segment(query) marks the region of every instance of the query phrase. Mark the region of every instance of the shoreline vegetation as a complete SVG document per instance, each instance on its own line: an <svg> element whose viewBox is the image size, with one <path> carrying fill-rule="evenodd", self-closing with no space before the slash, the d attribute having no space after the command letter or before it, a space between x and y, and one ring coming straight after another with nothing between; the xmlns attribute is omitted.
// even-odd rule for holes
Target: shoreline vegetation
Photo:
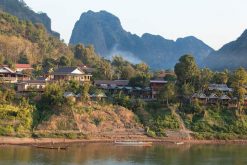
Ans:
<svg viewBox="0 0 247 165"><path fill-rule="evenodd" d="M31 146L37 144L70 144L89 143L113 143L117 140L109 139L75 139L55 138L26 138L8 137L0 137L0 147L6 145L18 145ZM194 140L176 139L172 139L154 138L149 138L144 140L140 140L142 142L151 142L155 144L163 143L166 144L172 144L176 145L177 143L190 144L242 144L246 145L247 144L247 140L239 140L241 139L235 140L198 140L192 139ZM121 140L123 141L138 141L139 143L139 140L129 140Z"/></svg>

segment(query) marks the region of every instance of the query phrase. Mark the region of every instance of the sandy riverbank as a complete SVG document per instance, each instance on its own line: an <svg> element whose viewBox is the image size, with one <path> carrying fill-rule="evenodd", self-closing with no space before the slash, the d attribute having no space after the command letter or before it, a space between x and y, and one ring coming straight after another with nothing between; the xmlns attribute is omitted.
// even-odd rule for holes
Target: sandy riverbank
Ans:
<svg viewBox="0 0 247 165"><path fill-rule="evenodd" d="M116 140L110 139L73 139L53 138L40 138L36 139L32 138L27 138L7 137L0 137L0 145L29 145L38 144L57 143L61 144L66 143L112 143ZM138 140L138 139L133 140L136 141L141 141L157 143L171 143L175 144L177 142L183 142L186 144L247 144L247 140L190 140L166 139L158 138L160 139L153 138L149 138L144 140L142 139Z"/></svg>

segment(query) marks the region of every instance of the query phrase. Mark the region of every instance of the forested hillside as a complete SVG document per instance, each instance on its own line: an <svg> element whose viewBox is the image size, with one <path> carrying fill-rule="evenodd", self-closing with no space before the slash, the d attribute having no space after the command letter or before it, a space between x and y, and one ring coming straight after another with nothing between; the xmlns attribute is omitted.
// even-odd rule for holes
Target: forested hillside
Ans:
<svg viewBox="0 0 247 165"><path fill-rule="evenodd" d="M60 41L59 39L48 34L46 30L42 24L34 24L28 21L24 21L20 20L14 16L8 14L0 11L0 52L1 58L0 63L17 63L20 58L27 57L30 63L33 64L41 61L45 58L52 58L57 59L58 57L65 56L70 57L72 56L72 52L67 45Z"/></svg>
<svg viewBox="0 0 247 165"><path fill-rule="evenodd" d="M36 13L26 5L26 3L22 0L1 0L0 3L0 10L4 11L13 15L17 17L22 20L28 20L34 23L42 23L45 27L48 32L54 36L59 38L60 36L60 34L54 31L52 31L51 26L51 20L47 15L46 13Z"/></svg>

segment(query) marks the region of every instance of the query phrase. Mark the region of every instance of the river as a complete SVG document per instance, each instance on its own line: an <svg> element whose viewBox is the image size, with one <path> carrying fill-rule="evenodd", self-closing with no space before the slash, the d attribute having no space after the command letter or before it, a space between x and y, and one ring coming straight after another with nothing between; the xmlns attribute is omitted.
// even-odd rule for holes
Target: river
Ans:
<svg viewBox="0 0 247 165"><path fill-rule="evenodd" d="M55 150L41 149L25 146L0 146L0 165L132 165L130 164L139 165L247 165L247 145L192 145L186 144L182 145L164 144L155 144L151 147L133 146L120 146L112 144L77 144L69 147L69 150Z"/></svg>

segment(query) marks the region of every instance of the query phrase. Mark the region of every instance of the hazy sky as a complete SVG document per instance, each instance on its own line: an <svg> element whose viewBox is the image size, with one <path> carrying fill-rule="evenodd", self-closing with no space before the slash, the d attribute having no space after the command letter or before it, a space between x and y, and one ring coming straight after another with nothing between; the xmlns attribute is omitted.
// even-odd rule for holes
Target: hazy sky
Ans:
<svg viewBox="0 0 247 165"><path fill-rule="evenodd" d="M119 17L125 30L140 35L147 32L153 34L158 34L163 36L164 38L176 40L178 38L192 35L202 40L210 46L216 49L218 49L224 44L237 38L247 27L247 0L24 0L35 12L41 11L46 12L52 20L52 28L56 31L60 33L62 38L68 43L74 25L82 13L91 10L96 11L105 10Z"/></svg>

